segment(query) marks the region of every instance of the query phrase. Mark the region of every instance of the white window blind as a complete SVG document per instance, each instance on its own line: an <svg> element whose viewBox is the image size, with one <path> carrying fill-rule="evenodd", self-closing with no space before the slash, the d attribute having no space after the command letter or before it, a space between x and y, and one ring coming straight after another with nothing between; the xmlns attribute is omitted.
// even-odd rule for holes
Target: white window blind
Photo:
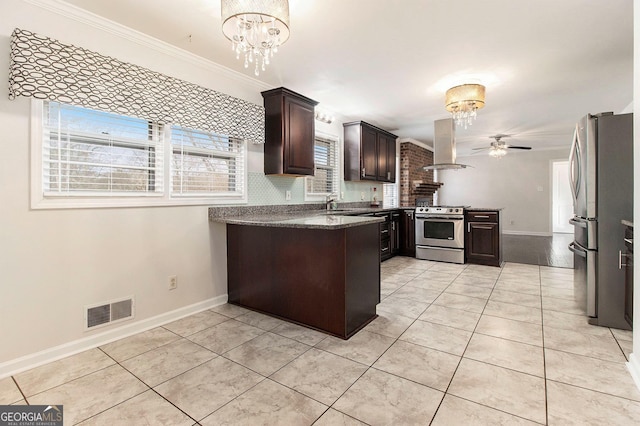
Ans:
<svg viewBox="0 0 640 426"><path fill-rule="evenodd" d="M50 101L34 100L32 122L32 185L31 204L33 208L68 208L224 204L247 203L247 150L245 141L223 135L175 126L157 124L147 120Z"/></svg>
<svg viewBox="0 0 640 426"><path fill-rule="evenodd" d="M45 102L43 110L42 175L42 190L45 196L72 196L77 195L106 196L136 194L161 194L163 190L163 150L157 127L144 120L52 102Z"/></svg>
<svg viewBox="0 0 640 426"><path fill-rule="evenodd" d="M324 138L316 136L314 149L315 169L315 173L313 177L308 177L306 183L306 190L307 194L326 194L337 193L338 189L338 182L339 176L338 171L339 163L337 141L328 138Z"/></svg>
<svg viewBox="0 0 640 426"><path fill-rule="evenodd" d="M172 126L171 135L172 154L171 159L171 192L172 196L221 194L240 195L244 193L244 170L245 160L244 141L210 133Z"/></svg>
<svg viewBox="0 0 640 426"><path fill-rule="evenodd" d="M383 206L386 208L399 207L398 190L398 185L394 184L383 184Z"/></svg>

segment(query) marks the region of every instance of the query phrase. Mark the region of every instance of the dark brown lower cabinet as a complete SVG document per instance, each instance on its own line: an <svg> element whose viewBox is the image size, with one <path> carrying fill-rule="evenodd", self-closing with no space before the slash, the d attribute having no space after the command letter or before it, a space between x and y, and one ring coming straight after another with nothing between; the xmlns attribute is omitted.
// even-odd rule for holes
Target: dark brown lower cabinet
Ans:
<svg viewBox="0 0 640 426"><path fill-rule="evenodd" d="M467 263L495 266L500 266L502 262L501 227L500 218L500 211L472 210L465 211L466 230L465 235L465 255Z"/></svg>
<svg viewBox="0 0 640 426"><path fill-rule="evenodd" d="M416 253L415 246L415 222L414 209L407 209L405 210L401 210L400 217L400 255L406 256L415 257Z"/></svg>
<svg viewBox="0 0 640 426"><path fill-rule="evenodd" d="M400 253L401 237L400 215L400 211L392 211L390 214L390 222L391 226L390 233L390 248L391 256L395 256Z"/></svg>
<svg viewBox="0 0 640 426"><path fill-rule="evenodd" d="M621 266L624 267L625 277L624 284L625 282L625 311L624 315L625 319L630 326L633 327L633 300L634 294L633 283L633 227L626 227L625 232L625 245L626 249L624 255L621 252Z"/></svg>
<svg viewBox="0 0 640 426"><path fill-rule="evenodd" d="M393 256L392 249L392 228L391 217L389 212L385 212L383 213L375 213L374 216L383 218L385 221L379 224L380 232L380 239L381 261L387 260Z"/></svg>
<svg viewBox="0 0 640 426"><path fill-rule="evenodd" d="M227 224L228 302L320 330L345 339L350 337L376 317L376 306L380 299L380 233L378 223L338 229L320 229L269 227Z"/></svg>

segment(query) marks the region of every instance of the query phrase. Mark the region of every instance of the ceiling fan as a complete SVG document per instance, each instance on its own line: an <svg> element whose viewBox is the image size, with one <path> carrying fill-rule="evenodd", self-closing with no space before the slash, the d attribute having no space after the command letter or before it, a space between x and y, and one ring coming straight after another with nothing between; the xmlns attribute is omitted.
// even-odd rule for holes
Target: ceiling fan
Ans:
<svg viewBox="0 0 640 426"><path fill-rule="evenodd" d="M473 150L489 150L489 155L495 157L499 158L507 154L507 149L531 150L532 148L528 146L520 146L510 145L501 140L504 138L509 137L512 135L500 134L494 135L489 137L494 140L488 147L478 148L473 148Z"/></svg>

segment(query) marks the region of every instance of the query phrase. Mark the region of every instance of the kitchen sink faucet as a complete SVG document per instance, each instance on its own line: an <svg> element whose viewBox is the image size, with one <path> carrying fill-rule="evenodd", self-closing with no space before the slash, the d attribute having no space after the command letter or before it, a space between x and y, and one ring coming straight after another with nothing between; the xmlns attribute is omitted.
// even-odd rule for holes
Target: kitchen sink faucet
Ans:
<svg viewBox="0 0 640 426"><path fill-rule="evenodd" d="M335 193L330 193L332 194L328 194L326 198L326 209L327 211L337 209L337 203L335 198L331 198L338 195Z"/></svg>

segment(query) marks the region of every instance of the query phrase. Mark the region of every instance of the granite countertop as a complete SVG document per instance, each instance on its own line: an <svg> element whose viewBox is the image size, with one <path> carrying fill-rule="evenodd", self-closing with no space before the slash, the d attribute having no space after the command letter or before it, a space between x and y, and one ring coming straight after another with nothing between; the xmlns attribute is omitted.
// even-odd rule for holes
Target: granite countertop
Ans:
<svg viewBox="0 0 640 426"><path fill-rule="evenodd" d="M310 213L306 214L302 213L279 214L277 215L263 215L228 217L217 221L229 224L274 227L317 229L338 229L369 224L374 223L383 222L384 218L369 216L353 216L338 214L340 213L328 214L322 210L314 214Z"/></svg>
<svg viewBox="0 0 640 426"><path fill-rule="evenodd" d="M209 208L209 221L214 222L232 224L258 226L317 229L338 229L375 223L384 222L383 218L371 216L357 216L366 214L387 212L398 209L392 208L369 207L366 203L341 204L337 210L326 210L323 204L279 205L260 206L214 207Z"/></svg>
<svg viewBox="0 0 640 426"><path fill-rule="evenodd" d="M626 226L633 228L633 221L626 220L622 219L624 220L621 220L621 223Z"/></svg>

